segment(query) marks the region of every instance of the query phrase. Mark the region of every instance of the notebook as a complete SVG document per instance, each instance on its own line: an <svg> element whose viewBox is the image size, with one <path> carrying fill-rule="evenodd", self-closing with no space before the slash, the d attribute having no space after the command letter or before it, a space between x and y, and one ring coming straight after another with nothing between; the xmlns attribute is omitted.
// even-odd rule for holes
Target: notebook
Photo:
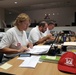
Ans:
<svg viewBox="0 0 76 75"><path fill-rule="evenodd" d="M53 56L43 55L40 57L40 61L51 62L58 63L58 62L60 58L60 56Z"/></svg>

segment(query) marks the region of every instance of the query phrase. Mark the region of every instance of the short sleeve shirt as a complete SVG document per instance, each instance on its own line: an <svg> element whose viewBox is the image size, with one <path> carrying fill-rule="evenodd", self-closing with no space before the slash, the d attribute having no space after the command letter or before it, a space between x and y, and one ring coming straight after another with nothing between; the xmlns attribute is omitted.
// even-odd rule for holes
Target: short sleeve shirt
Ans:
<svg viewBox="0 0 76 75"><path fill-rule="evenodd" d="M0 45L0 49L4 49L2 48L7 47L14 49L18 49L22 46L26 46L28 43L28 41L27 36L25 31L19 31L17 27L16 26L12 28L11 28L7 31L6 32L1 41ZM15 54L11 54L10 56L14 55Z"/></svg>
<svg viewBox="0 0 76 75"><path fill-rule="evenodd" d="M33 43L36 43L40 38L44 37L44 35L41 31L40 33L38 26L37 26L31 30L29 34L28 40Z"/></svg>
<svg viewBox="0 0 76 75"><path fill-rule="evenodd" d="M51 31L47 28L47 29L44 34L46 37L46 35L50 34Z"/></svg>

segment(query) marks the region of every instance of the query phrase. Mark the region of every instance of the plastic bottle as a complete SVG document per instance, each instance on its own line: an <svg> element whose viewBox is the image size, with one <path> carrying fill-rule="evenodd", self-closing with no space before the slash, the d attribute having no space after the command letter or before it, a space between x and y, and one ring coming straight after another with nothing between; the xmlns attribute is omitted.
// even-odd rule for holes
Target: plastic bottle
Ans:
<svg viewBox="0 0 76 75"><path fill-rule="evenodd" d="M66 42L66 33L63 37L63 41Z"/></svg>

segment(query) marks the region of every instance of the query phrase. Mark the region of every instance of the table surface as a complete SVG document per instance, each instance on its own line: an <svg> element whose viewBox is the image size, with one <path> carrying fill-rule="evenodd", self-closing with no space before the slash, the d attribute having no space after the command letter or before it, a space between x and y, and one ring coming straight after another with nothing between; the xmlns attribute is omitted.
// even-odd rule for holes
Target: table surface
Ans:
<svg viewBox="0 0 76 75"><path fill-rule="evenodd" d="M74 74L70 74L64 73L58 70L58 64L49 62L46 62L38 63L35 68L22 68L18 66L24 61L17 59L19 57L16 57L7 62L8 63L12 65L13 65L13 66L6 70L5 70L1 68L0 67L0 72L5 72L12 73L16 75L72 75Z"/></svg>

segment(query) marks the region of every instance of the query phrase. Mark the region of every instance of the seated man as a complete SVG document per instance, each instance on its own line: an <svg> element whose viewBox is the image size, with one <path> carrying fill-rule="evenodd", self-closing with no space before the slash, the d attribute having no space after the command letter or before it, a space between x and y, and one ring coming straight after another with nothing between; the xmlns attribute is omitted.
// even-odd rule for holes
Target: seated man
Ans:
<svg viewBox="0 0 76 75"><path fill-rule="evenodd" d="M44 34L46 35L50 34L52 29L54 29L55 25L56 24L52 21L49 21L48 24L47 29Z"/></svg>
<svg viewBox="0 0 76 75"><path fill-rule="evenodd" d="M34 45L42 43L45 41L50 40L48 39L53 40L55 39L52 37L51 38L51 34L49 34L45 36L44 33L47 29L47 23L45 21L41 21L38 26L37 26L30 31L29 36L28 38L30 42L34 44Z"/></svg>

